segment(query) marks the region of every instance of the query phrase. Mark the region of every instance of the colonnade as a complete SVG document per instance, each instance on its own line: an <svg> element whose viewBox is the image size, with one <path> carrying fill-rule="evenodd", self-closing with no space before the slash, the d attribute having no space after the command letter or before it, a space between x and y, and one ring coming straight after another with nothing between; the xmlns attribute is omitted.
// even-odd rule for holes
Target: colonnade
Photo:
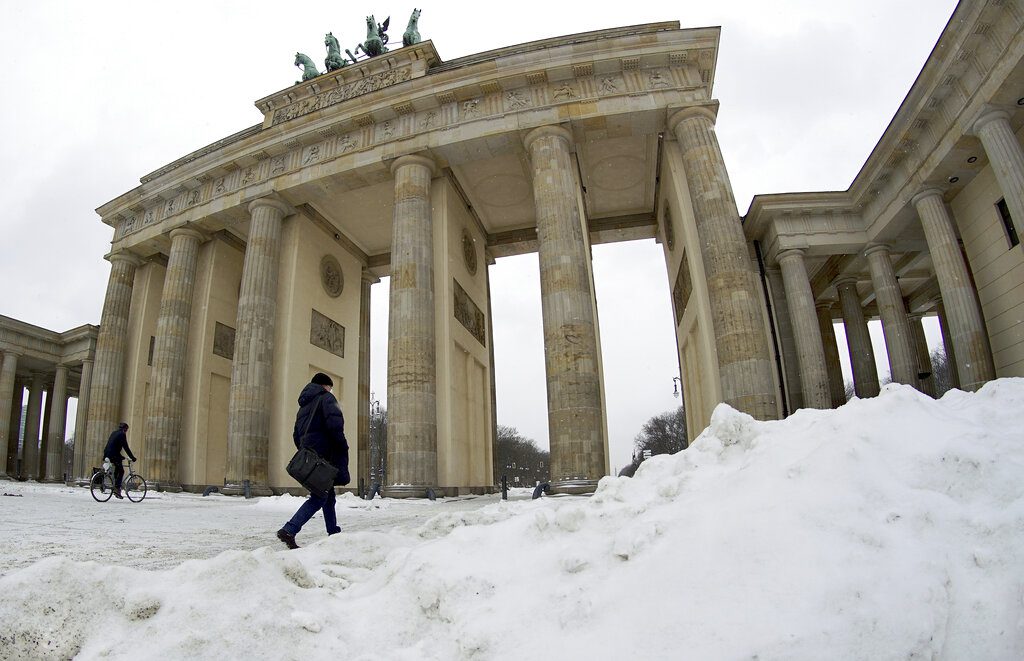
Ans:
<svg viewBox="0 0 1024 661"><path fill-rule="evenodd" d="M944 190L935 186L925 186L908 201L917 214L926 239L940 293L934 302L955 387L973 392L996 376L988 335L970 272L957 238L955 220L944 200ZM920 315L909 315L892 262L890 245L872 242L864 250L884 335L892 381L911 385L934 395L934 382ZM803 263L804 249L789 249L776 256L782 270L787 310L800 362L801 388L805 405L821 408L828 405L821 393L827 380L823 375L829 371L824 357L835 340L813 332L809 283ZM1024 152L1010 124L1009 115L1001 109L983 112L971 127L980 140L1012 217L1024 219ZM855 391L858 397L875 396L879 391L875 361L855 278L844 276L834 281L848 341ZM824 331L825 321L820 317L818 327Z"/></svg>
<svg viewBox="0 0 1024 661"><path fill-rule="evenodd" d="M69 389L69 366L79 363L77 359L71 365L59 362L39 369L30 365L28 374L18 374L18 367L24 355L14 350L5 350L0 361L0 478L16 478L50 482L57 482L72 478L76 472L74 465L68 467L65 440L69 397L78 396L78 416L74 433L76 441L75 458L81 452L83 439L88 399L80 390L88 387L91 376L92 359L81 359L81 384L78 393ZM28 405L24 405L26 389L28 393Z"/></svg>

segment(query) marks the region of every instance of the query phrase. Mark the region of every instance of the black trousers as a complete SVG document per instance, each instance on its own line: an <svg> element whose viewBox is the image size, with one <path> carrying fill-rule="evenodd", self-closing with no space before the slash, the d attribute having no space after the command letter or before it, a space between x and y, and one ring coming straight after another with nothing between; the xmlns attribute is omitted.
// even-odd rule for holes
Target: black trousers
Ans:
<svg viewBox="0 0 1024 661"><path fill-rule="evenodd" d="M120 491L122 487L122 483L125 471L122 461L113 459L115 487L117 491Z"/></svg>

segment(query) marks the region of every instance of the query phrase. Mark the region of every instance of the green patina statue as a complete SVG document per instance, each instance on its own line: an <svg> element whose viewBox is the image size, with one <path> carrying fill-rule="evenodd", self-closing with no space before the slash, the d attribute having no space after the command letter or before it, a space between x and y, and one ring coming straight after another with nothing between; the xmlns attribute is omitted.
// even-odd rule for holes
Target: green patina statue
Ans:
<svg viewBox="0 0 1024 661"><path fill-rule="evenodd" d="M340 55L340 48L338 40L330 32L325 35L325 45L328 51L325 61L325 65L327 72L335 71L347 65L348 61Z"/></svg>
<svg viewBox="0 0 1024 661"><path fill-rule="evenodd" d="M373 15L366 16L367 29L366 40L355 47L355 55L352 51L346 50L346 52L355 63L358 53L362 52L368 57L374 57L389 51L385 46L388 41L388 36L386 33L390 20L390 16L381 24L377 24Z"/></svg>
<svg viewBox="0 0 1024 661"><path fill-rule="evenodd" d="M301 66L303 70L302 82L310 80L320 75L320 73L310 58L302 53L297 52L295 56L294 65L297 67Z"/></svg>
<svg viewBox="0 0 1024 661"><path fill-rule="evenodd" d="M410 46L419 43L421 39L418 29L418 20L422 10L414 8L409 20L406 30L403 35L403 46Z"/></svg>

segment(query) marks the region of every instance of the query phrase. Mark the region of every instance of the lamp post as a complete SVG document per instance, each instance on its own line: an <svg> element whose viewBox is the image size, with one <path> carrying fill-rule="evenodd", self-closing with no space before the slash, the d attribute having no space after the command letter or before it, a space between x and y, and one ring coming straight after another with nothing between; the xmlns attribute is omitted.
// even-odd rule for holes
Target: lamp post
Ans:
<svg viewBox="0 0 1024 661"><path fill-rule="evenodd" d="M676 399L680 397L680 389L681 381L680 377L673 377L673 387L674 385L673 395Z"/></svg>

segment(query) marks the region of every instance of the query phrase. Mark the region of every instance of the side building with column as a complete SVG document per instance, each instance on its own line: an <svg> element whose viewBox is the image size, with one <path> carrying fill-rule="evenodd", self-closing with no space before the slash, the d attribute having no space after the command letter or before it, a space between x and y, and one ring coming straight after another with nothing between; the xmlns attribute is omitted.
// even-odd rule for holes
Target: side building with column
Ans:
<svg viewBox="0 0 1024 661"><path fill-rule="evenodd" d="M797 253L803 256L805 273L770 288L769 307L791 318L774 323L782 345L795 339L797 358L817 363L821 340L835 347L835 338L803 338L795 330L809 315L799 308L808 295L845 328L856 396L869 398L879 392L878 374L865 320L878 319L882 326L891 380L934 394L934 379L920 320L937 316L954 386L973 391L997 377L1024 376L1024 249L1019 239L1024 223L1024 15L1018 2L959 3L909 93L848 191L756 195L744 221L744 233L763 255L767 274ZM783 395L789 399L801 396L806 406L818 405L807 400L807 378L802 370L795 376L786 364Z"/></svg>
<svg viewBox="0 0 1024 661"><path fill-rule="evenodd" d="M101 461L101 457L89 456L84 443L90 391L99 329L92 325L84 325L62 333L55 332L0 315L0 479L15 479L45 482L75 482ZM74 427L68 425L68 405L71 398L76 399Z"/></svg>

